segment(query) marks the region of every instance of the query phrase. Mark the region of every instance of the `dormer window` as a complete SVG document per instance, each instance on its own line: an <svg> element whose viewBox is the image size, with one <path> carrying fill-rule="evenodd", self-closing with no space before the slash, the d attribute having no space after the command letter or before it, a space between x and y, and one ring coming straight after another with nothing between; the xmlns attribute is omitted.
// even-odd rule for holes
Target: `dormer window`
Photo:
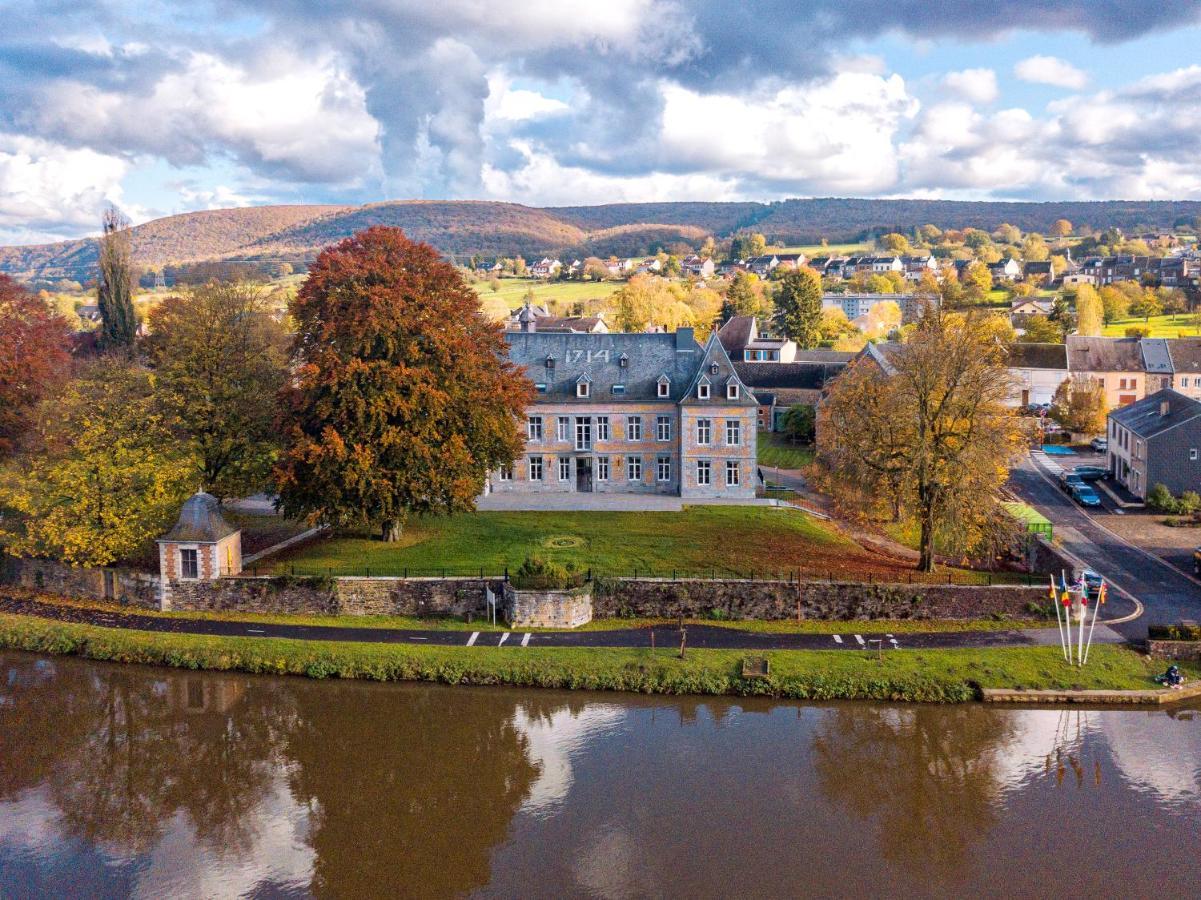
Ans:
<svg viewBox="0 0 1201 900"><path fill-rule="evenodd" d="M587 398L590 394L590 386L588 382L577 383L577 398Z"/></svg>
<svg viewBox="0 0 1201 900"><path fill-rule="evenodd" d="M739 399L739 385L736 383L729 383L727 386L727 399Z"/></svg>
<svg viewBox="0 0 1201 900"><path fill-rule="evenodd" d="M698 386L697 391L697 395L699 399L710 399L710 386L708 382L701 382Z"/></svg>
<svg viewBox="0 0 1201 900"><path fill-rule="evenodd" d="M555 357L547 355L545 362L545 365L548 370L553 370L555 367Z"/></svg>
<svg viewBox="0 0 1201 900"><path fill-rule="evenodd" d="M628 356L624 353L618 358L619 366L624 369L628 367Z"/></svg>
<svg viewBox="0 0 1201 900"><path fill-rule="evenodd" d="M667 398L670 394L670 381L666 376L662 376L657 383L657 396L660 398Z"/></svg>

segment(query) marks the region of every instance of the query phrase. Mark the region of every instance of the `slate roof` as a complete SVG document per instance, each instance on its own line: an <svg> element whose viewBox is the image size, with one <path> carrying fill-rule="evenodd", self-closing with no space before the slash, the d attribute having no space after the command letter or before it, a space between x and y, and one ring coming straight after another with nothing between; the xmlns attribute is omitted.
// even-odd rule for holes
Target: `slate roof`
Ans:
<svg viewBox="0 0 1201 900"><path fill-rule="evenodd" d="M748 387L743 383L715 331L710 336L704 347L703 355L693 377L680 401L683 404L693 406L720 405L734 405L755 406L758 402ZM737 400L726 399L725 386L732 381L739 383L742 387ZM700 399L697 395L697 387L702 379L707 379L712 387L709 399Z"/></svg>
<svg viewBox="0 0 1201 900"><path fill-rule="evenodd" d="M1178 338L1176 339L1163 339L1170 357L1173 372L1186 374L1201 373L1201 338Z"/></svg>
<svg viewBox="0 0 1201 900"><path fill-rule="evenodd" d="M1145 338L1140 342L1143 361L1146 372L1153 374L1171 374L1173 370L1173 364L1166 340L1161 338Z"/></svg>
<svg viewBox="0 0 1201 900"><path fill-rule="evenodd" d="M734 367L742 381L753 390L762 401L763 395L760 388L776 391L788 389L821 390L827 380L838 372L831 367L822 364L802 363L734 362Z"/></svg>
<svg viewBox="0 0 1201 900"><path fill-rule="evenodd" d="M1008 357L1008 367L1013 368L1067 370L1067 353L1065 345L1050 343L1031 343L1015 342L1010 347Z"/></svg>
<svg viewBox="0 0 1201 900"><path fill-rule="evenodd" d="M184 503L177 524L159 541L183 542L214 543L239 531L222 518L218 499L204 492L197 492Z"/></svg>
<svg viewBox="0 0 1201 900"><path fill-rule="evenodd" d="M585 374L591 379L591 397L577 399L579 403L659 401L656 382L665 373L671 381L669 398L678 403L699 368L704 352L691 329L681 329L675 333L607 333L505 332L510 361L526 368L526 375L533 383L547 383L547 393L537 395L538 400L576 401L576 382ZM613 384L625 385L625 394L613 394ZM547 357L553 357L554 368L546 368ZM627 357L628 365L621 368L620 357Z"/></svg>
<svg viewBox="0 0 1201 900"><path fill-rule="evenodd" d="M756 330L755 317L747 315L738 315L730 318L721 328L718 332L718 338L727 353L739 353L747 346Z"/></svg>
<svg viewBox="0 0 1201 900"><path fill-rule="evenodd" d="M1097 371L1104 372L1138 372L1144 370L1138 338L1108 338L1073 335L1069 335L1067 339L1068 362L1070 371L1077 372Z"/></svg>
<svg viewBox="0 0 1201 900"><path fill-rule="evenodd" d="M1142 438L1148 439L1184 423L1201 420L1201 403L1171 389L1164 389L1148 396L1144 399L1110 412L1109 417ZM1161 410L1161 404L1164 400L1168 405L1168 411L1165 416Z"/></svg>
<svg viewBox="0 0 1201 900"><path fill-rule="evenodd" d="M857 354L853 352L818 349L798 349L794 362L823 363L842 367L848 365Z"/></svg>

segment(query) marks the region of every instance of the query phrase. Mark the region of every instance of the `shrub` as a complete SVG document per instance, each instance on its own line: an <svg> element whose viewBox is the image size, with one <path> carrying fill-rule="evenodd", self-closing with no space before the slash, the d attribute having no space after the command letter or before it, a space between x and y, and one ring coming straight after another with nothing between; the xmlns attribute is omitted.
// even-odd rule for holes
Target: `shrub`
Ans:
<svg viewBox="0 0 1201 900"><path fill-rule="evenodd" d="M537 556L527 556L511 579L515 588L521 590L560 590L580 586L584 580L583 575L576 572L574 564L570 564L567 568Z"/></svg>
<svg viewBox="0 0 1201 900"><path fill-rule="evenodd" d="M1153 511L1165 513L1178 513L1179 503L1172 495L1166 486L1161 483L1156 483L1149 492L1146 499L1147 506Z"/></svg>
<svg viewBox="0 0 1201 900"><path fill-rule="evenodd" d="M1201 510L1201 495L1193 491L1186 491L1179 497L1178 511L1183 514L1192 515Z"/></svg>
<svg viewBox="0 0 1201 900"><path fill-rule="evenodd" d="M1149 327L1141 326L1130 326L1125 329L1125 337L1145 338L1150 336L1151 330Z"/></svg>
<svg viewBox="0 0 1201 900"><path fill-rule="evenodd" d="M1174 625L1152 625L1148 627L1148 637L1152 639L1189 641L1201 641L1201 626L1176 624Z"/></svg>

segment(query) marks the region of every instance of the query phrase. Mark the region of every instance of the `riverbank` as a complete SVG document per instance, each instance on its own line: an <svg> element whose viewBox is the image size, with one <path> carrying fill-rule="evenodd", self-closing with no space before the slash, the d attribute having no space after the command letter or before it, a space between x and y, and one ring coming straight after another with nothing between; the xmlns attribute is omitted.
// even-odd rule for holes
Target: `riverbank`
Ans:
<svg viewBox="0 0 1201 900"><path fill-rule="evenodd" d="M767 677L744 677L741 671L749 653L735 650L689 650L681 661L677 649L465 647L423 646L154 633L54 622L27 616L0 614L0 647L41 653L73 655L103 661L168 666L183 669L336 678L676 694L759 696L804 700L854 699L950 703L978 700L982 688L1133 690L1154 687L1150 679L1163 665L1121 646L1095 646L1088 668L1077 670L1065 666L1056 647L886 651L881 659L873 652L802 650L769 651L759 654L770 663Z"/></svg>

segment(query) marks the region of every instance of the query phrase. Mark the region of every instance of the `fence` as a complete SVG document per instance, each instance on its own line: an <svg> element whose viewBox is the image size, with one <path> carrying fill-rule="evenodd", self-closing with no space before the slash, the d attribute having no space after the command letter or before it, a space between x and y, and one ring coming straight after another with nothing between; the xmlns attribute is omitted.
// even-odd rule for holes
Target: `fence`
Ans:
<svg viewBox="0 0 1201 900"><path fill-rule="evenodd" d="M882 571L804 567L774 570L715 567L707 569L657 569L632 566L625 570L587 568L583 573L586 580L650 580L777 581L781 582L820 581L877 584L1014 585L1040 585L1046 582L1046 575L1007 571L947 570L925 573L910 569ZM323 566L289 563L274 565L251 566L243 575L333 578L337 577L406 578L431 578L436 579L469 578L510 580L509 566L453 567L416 567L350 563L337 566Z"/></svg>

